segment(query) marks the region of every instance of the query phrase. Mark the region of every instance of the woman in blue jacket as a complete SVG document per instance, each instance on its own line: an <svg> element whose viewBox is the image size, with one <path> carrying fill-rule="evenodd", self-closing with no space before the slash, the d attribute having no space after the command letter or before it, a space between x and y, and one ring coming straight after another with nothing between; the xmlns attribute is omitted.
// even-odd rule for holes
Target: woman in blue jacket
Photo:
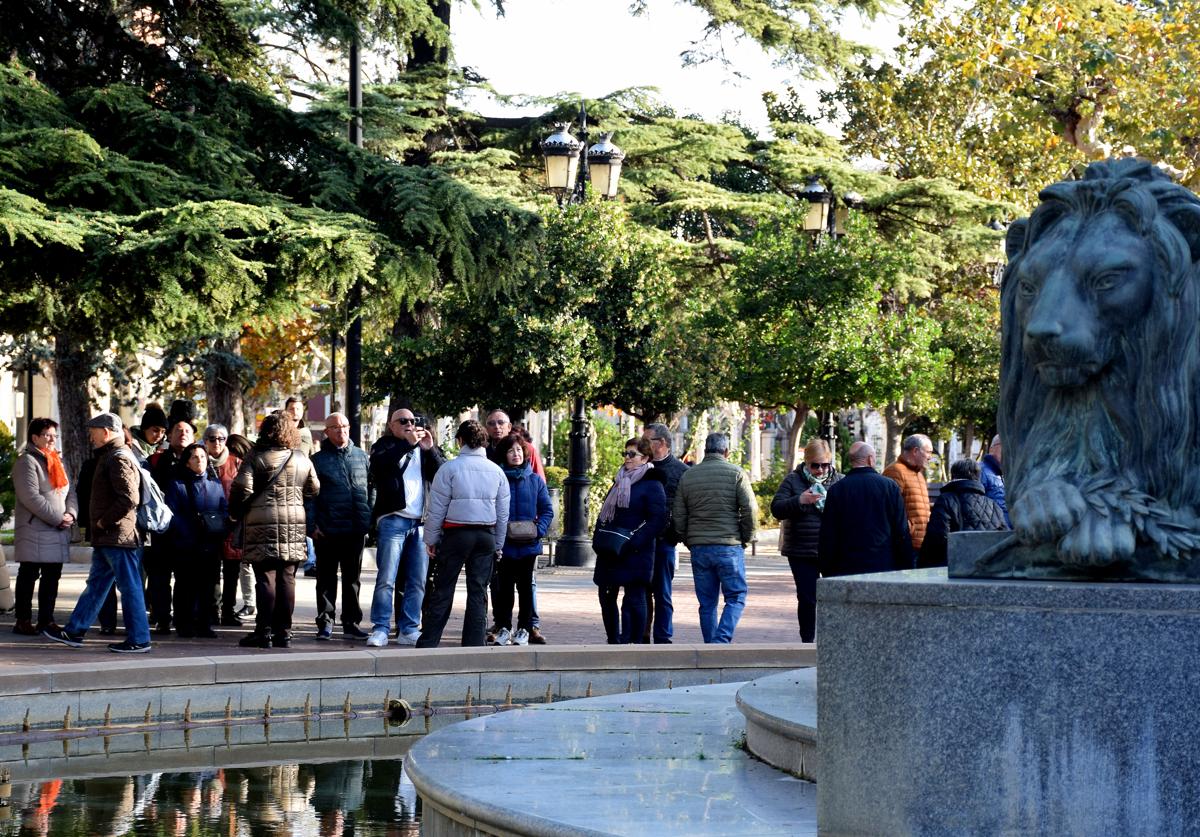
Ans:
<svg viewBox="0 0 1200 837"><path fill-rule="evenodd" d="M217 621L214 591L220 580L224 531L211 531L203 518L208 517L223 524L227 517L228 506L221 482L208 468L208 458L204 445L197 443L186 448L182 455L184 465L167 486L164 499L174 514L165 538L173 560L175 583L173 598L174 622L178 636L182 638L200 637L211 638L218 636L211 626Z"/></svg>
<svg viewBox="0 0 1200 837"><path fill-rule="evenodd" d="M619 553L598 552L593 580L597 584L603 622L609 645L642 642L647 618L646 595L652 581L656 540L667 523L667 514L664 472L652 467L650 441L640 437L626 441L623 464L603 504L598 520L598 527L623 529L633 533ZM617 608L618 591L625 588L620 614Z"/></svg>
<svg viewBox="0 0 1200 837"><path fill-rule="evenodd" d="M533 599L533 580L537 558L541 551L541 539L545 537L553 519L553 508L546 484L542 477L533 472L531 449L517 434L510 434L497 444L496 452L510 486L510 501L507 534L500 559L497 564L494 610L497 630L496 645L527 645L532 627ZM536 537L532 539L514 537L513 522L533 522L536 527ZM519 604L516 634L511 633L514 587Z"/></svg>

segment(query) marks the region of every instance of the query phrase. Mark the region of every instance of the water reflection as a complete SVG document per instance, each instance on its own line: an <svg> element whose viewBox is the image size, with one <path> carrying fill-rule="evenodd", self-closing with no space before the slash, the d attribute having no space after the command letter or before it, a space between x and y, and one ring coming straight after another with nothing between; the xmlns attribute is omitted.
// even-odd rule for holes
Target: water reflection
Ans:
<svg viewBox="0 0 1200 837"><path fill-rule="evenodd" d="M0 834L4 837L89 837L101 835L166 835L170 837L217 834L221 837L301 837L305 835L337 835L365 837L419 834L419 813L415 789L404 774L402 759L379 759L212 769L189 773L153 773L129 776L13 782L8 806L0 809Z"/></svg>

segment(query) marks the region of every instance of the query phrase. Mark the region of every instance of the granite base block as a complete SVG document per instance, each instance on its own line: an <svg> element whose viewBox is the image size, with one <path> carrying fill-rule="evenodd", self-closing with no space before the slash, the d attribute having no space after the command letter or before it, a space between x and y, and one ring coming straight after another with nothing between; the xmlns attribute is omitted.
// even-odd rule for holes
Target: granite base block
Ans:
<svg viewBox="0 0 1200 837"><path fill-rule="evenodd" d="M948 579L944 568L821 580L818 586L818 719L820 734L819 818L822 835L876 834L1167 835L1195 833L1200 819L1200 751L1195 736L1196 696L1200 690L1200 586Z"/></svg>

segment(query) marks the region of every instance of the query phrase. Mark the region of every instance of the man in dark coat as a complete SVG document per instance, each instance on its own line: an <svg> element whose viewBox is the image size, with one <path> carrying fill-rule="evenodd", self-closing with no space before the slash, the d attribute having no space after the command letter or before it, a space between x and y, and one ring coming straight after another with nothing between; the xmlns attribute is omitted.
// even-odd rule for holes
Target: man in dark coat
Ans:
<svg viewBox="0 0 1200 837"><path fill-rule="evenodd" d="M856 442L851 447L849 454L850 469L841 480L829 488L821 523L818 552L821 574L825 576L846 575L909 569L913 568L913 555L904 503L898 486L894 481L875 472L876 454L870 443Z"/></svg>
<svg viewBox="0 0 1200 837"><path fill-rule="evenodd" d="M644 642L649 643L652 637L654 643L671 643L673 634L673 618L672 585L676 567L676 547L679 537L673 526L671 515L672 506L679 481L689 467L672 454L672 435L666 424L654 423L644 427L643 436L651 442L653 467L664 475L668 518L666 526L658 538L655 549L654 573L648 593L648 615Z"/></svg>
<svg viewBox="0 0 1200 837"><path fill-rule="evenodd" d="M173 402L168 419L168 446L148 457L147 466L155 481L164 492L178 474L183 465L183 452L195 441L196 413L194 402L180 399ZM171 635L172 574L174 557L170 548L151 539L145 550L143 561L147 576L147 591L154 634L162 636Z"/></svg>
<svg viewBox="0 0 1200 837"><path fill-rule="evenodd" d="M342 596L341 620L343 636L348 639L366 639L367 633L358 625L363 616L359 598L362 555L370 525L375 493L369 479L369 457L349 437L350 423L344 414L335 411L325 419L325 438L311 459L321 485L321 493L306 500L307 533L314 543L316 555L317 640L330 640L336 611L339 567L341 572Z"/></svg>
<svg viewBox="0 0 1200 837"><path fill-rule="evenodd" d="M995 531L1009 529L999 505L987 495L980 479L980 464L966 458L952 464L951 481L942 486L941 493L932 510L929 524L919 557L918 566L923 567L947 566L948 533L960 531Z"/></svg>

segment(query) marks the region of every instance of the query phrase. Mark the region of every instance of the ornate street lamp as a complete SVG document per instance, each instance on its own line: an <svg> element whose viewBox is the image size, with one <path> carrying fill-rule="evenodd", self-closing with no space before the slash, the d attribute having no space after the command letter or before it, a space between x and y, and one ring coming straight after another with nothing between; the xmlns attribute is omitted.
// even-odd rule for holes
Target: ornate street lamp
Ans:
<svg viewBox="0 0 1200 837"><path fill-rule="evenodd" d="M587 161L591 183L594 191L603 198L614 198L617 194L618 185L625 154L620 148L611 142L612 132L601 133L600 141L587 150Z"/></svg>
<svg viewBox="0 0 1200 837"><path fill-rule="evenodd" d="M599 141L588 149L582 160L583 171L579 172L581 153L587 142L587 117L585 107L581 104L579 116L579 140L570 135L570 124L557 123L555 132L541 143L546 179L546 188L554 193L559 206L583 201L586 195L586 184L590 182L595 192L605 199L615 197L625 153L611 142L611 133L603 133ZM590 428L585 397L573 399L568 454L568 475L564 481L563 535L555 546L555 562L567 566L592 566L595 562L587 520L587 499L590 482Z"/></svg>
<svg viewBox="0 0 1200 837"><path fill-rule="evenodd" d="M830 210L834 195L826 189L817 176L813 175L808 180L805 186L800 192L800 197L808 202L809 208L803 223L803 230L815 236L828 231L830 219Z"/></svg>

